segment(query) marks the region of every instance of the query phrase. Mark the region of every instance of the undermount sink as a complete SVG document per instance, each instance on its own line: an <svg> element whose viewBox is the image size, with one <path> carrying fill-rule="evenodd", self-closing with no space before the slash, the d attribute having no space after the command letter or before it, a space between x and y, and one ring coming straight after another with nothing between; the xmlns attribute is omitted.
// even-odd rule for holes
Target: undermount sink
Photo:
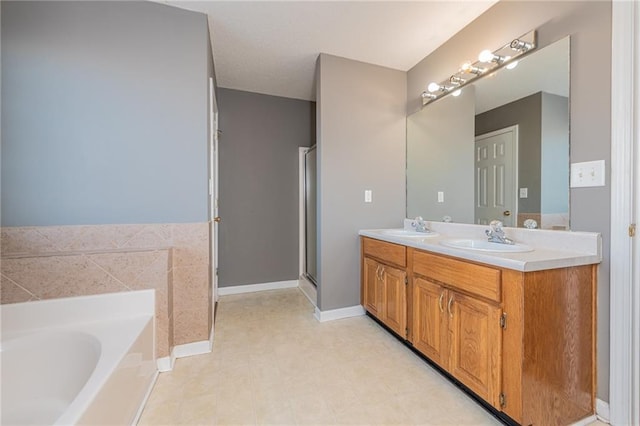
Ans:
<svg viewBox="0 0 640 426"><path fill-rule="evenodd" d="M439 234L436 232L431 231L427 232L419 232L410 230L402 229L387 229L379 231L386 235L393 236L413 238L425 238L438 236Z"/></svg>
<svg viewBox="0 0 640 426"><path fill-rule="evenodd" d="M466 249L479 251L492 252L516 253L525 252L530 252L534 250L532 247L521 244L506 244L491 242L480 239L452 239L450 240L446 240L440 241L440 244L449 247Z"/></svg>

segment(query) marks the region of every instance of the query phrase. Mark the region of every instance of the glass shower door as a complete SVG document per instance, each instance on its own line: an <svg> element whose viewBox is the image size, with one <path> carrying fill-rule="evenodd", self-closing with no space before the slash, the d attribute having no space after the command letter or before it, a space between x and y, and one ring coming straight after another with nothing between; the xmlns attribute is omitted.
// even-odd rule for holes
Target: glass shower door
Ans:
<svg viewBox="0 0 640 426"><path fill-rule="evenodd" d="M315 286L317 283L317 257L316 253L317 241L317 221L316 217L317 211L316 184L317 186L316 157L316 148L314 145L305 155L305 240L306 244L305 251L305 275Z"/></svg>

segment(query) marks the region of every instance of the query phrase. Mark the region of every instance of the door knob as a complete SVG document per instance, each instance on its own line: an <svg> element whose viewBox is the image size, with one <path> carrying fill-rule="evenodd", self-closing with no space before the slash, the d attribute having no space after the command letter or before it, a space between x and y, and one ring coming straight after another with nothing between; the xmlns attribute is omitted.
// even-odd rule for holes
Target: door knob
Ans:
<svg viewBox="0 0 640 426"><path fill-rule="evenodd" d="M215 221L213 222L220 223L221 221L221 217L217 216L213 219Z"/></svg>
<svg viewBox="0 0 640 426"><path fill-rule="evenodd" d="M506 216L510 216L511 214L512 213L508 210L507 210L503 212L503 215Z"/></svg>

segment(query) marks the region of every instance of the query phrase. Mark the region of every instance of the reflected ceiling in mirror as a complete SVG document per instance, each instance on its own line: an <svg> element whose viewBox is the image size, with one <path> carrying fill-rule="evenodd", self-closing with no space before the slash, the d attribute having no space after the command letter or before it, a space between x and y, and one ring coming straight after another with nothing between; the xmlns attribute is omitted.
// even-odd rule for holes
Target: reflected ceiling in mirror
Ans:
<svg viewBox="0 0 640 426"><path fill-rule="evenodd" d="M514 69L503 68L480 78L464 87L459 97L447 96L430 103L407 119L407 217L422 216L433 221L450 220L454 222L483 224L498 218L507 226L521 226L532 218L540 229L569 229L569 36L520 59Z"/></svg>

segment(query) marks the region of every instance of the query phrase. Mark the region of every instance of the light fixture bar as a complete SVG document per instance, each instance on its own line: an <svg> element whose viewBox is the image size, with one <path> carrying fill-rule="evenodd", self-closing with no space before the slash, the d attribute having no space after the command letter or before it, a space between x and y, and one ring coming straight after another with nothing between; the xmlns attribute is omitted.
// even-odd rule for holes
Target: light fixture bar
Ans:
<svg viewBox="0 0 640 426"><path fill-rule="evenodd" d="M442 97L455 93L456 96L460 94L460 89L472 82L480 76L504 67L511 69L517 64L517 59L530 52L536 48L536 31L532 30L497 49L493 51L489 50L482 51L477 61L464 63L458 71L453 74L447 79L439 83L435 82L430 83L426 91L421 93L422 105L424 106Z"/></svg>

